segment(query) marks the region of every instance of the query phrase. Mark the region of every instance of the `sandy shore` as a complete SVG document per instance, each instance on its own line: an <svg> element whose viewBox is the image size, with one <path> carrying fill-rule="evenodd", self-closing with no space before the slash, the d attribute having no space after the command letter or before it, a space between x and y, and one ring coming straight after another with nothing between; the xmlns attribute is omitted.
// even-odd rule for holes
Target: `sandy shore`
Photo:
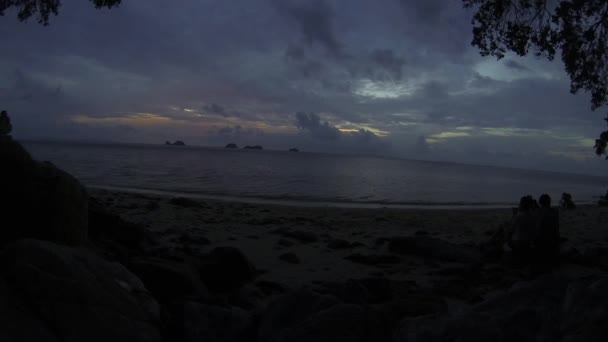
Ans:
<svg viewBox="0 0 608 342"><path fill-rule="evenodd" d="M140 224L161 236L165 245L172 249L185 249L203 253L219 246L233 246L239 248L262 273L258 279L275 281L291 289L307 283L323 281L342 281L346 279L385 276L395 280L416 282L419 286L436 286L456 264L414 256L400 256L398 261L389 260L386 243L387 239L400 236L431 236L453 243L475 246L484 241L511 218L511 209L447 209L443 210L423 209L374 209L319 207L301 207L230 202L207 200L189 200L181 204L172 203L170 197L95 189L89 189L90 194L126 220ZM560 232L565 239L564 247L584 251L591 248L608 246L608 208L584 206L576 210L560 212ZM361 261L361 256L379 257L380 261L374 259ZM496 265L483 265L488 268Z"/></svg>

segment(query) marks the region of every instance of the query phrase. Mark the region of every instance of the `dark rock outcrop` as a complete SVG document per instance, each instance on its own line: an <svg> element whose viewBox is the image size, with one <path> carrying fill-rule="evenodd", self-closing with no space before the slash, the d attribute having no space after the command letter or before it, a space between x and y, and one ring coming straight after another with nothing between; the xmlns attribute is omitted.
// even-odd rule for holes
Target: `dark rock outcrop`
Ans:
<svg viewBox="0 0 608 342"><path fill-rule="evenodd" d="M238 145L234 143L230 143L226 145L225 148L229 148L234 149L238 148Z"/></svg>
<svg viewBox="0 0 608 342"><path fill-rule="evenodd" d="M58 341L129 341L152 342L160 341L160 334L156 325L159 319L159 307L139 279L120 264L108 262L84 250L72 248L38 240L20 240L6 245L0 256L4 272L0 280L0 302L10 302L12 314L3 317L22 317L28 325L8 338L9 341L22 341L25 336L38 334L42 341L54 341L46 335L52 335ZM10 330L2 330L1 334L12 334ZM9 309L3 306L0 311Z"/></svg>
<svg viewBox="0 0 608 342"><path fill-rule="evenodd" d="M256 272L255 268L243 253L239 249L232 247L217 247L199 261L198 269L202 280L212 292L225 292L237 289L246 283L254 279Z"/></svg>
<svg viewBox="0 0 608 342"><path fill-rule="evenodd" d="M296 148L291 148L290 147L289 152L298 152L300 151Z"/></svg>
<svg viewBox="0 0 608 342"><path fill-rule="evenodd" d="M0 136L0 159L2 163L0 170L0 208L2 208L1 226L0 243L21 238L33 238L57 242L62 244L75 245L81 244L87 240L88 230L88 219L87 215L88 197L84 188L75 178L47 162L38 162L32 159L28 152L18 143L8 136Z"/></svg>

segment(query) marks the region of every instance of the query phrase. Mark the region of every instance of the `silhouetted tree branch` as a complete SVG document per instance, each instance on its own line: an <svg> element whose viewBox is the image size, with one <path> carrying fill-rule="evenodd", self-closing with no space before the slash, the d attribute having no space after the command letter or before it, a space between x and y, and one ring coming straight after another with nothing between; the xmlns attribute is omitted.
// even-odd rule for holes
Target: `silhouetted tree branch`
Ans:
<svg viewBox="0 0 608 342"><path fill-rule="evenodd" d="M472 44L478 48L483 56L491 55L501 59L509 50L523 57L531 52L538 56L543 56L552 61L559 54L571 81L571 92L575 93L582 89L591 94L591 103L594 110L608 103L608 0L463 0L464 7L476 10L472 21L474 38ZM608 141L608 131L602 133L596 144L597 155L605 154Z"/></svg>
<svg viewBox="0 0 608 342"><path fill-rule="evenodd" d="M61 6L61 0L0 0L0 16L3 16L6 10L15 7L18 11L17 16L20 21L25 21L34 15L37 19L38 23L45 25L45 26L49 24L49 19L50 15L57 15L58 11ZM96 8L111 8L119 5L122 0L88 0L94 3Z"/></svg>

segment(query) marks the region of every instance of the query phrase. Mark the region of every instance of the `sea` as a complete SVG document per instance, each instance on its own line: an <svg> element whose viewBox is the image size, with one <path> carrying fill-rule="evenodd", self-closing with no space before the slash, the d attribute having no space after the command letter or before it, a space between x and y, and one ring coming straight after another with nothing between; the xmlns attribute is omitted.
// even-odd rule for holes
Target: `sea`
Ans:
<svg viewBox="0 0 608 342"><path fill-rule="evenodd" d="M498 167L385 158L381 157L299 152L134 144L42 142L22 142L35 159L49 161L72 174L88 187L102 188L146 193L173 194L204 198L302 205L325 205L371 207L503 207L516 205L520 197L529 194L536 198L545 193L550 194L555 205L564 191L570 193L578 204L596 202L606 191L608 177Z"/></svg>

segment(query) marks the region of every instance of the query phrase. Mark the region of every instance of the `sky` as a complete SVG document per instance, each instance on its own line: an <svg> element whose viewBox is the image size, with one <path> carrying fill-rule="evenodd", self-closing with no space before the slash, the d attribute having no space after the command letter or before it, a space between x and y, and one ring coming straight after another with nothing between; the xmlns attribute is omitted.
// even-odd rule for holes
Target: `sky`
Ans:
<svg viewBox="0 0 608 342"><path fill-rule="evenodd" d="M605 110L591 111L589 94L570 95L568 77L561 62L510 55L499 61L492 57L481 57L472 44L471 12L462 8L460 0L253 0L241 1L209 0L124 0L118 9L96 11L89 1L64 0L58 16L46 28L31 20L19 23L13 11L0 18L0 106L11 114L15 138L154 143L182 140L191 145L220 146L233 142L239 145L262 145L267 149L286 150L293 147L306 151L361 154L427 160L433 160L607 175L608 162L594 155L594 140L604 128Z"/></svg>

